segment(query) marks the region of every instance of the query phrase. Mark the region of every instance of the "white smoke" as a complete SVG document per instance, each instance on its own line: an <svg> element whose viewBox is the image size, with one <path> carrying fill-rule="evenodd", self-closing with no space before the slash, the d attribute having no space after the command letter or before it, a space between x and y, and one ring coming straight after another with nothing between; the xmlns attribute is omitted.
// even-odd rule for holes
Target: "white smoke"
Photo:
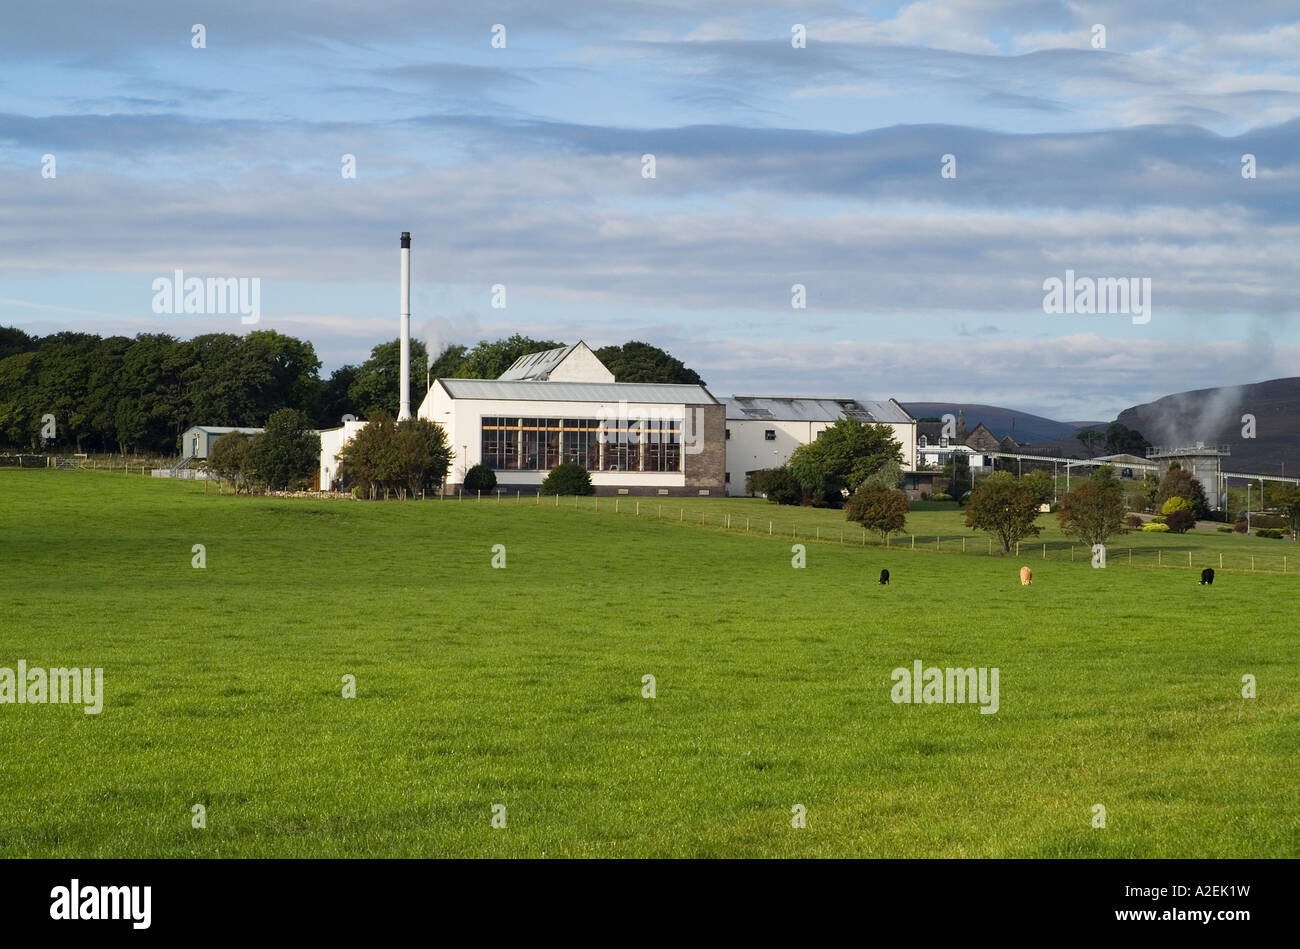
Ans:
<svg viewBox="0 0 1300 949"><path fill-rule="evenodd" d="M476 317L471 313L465 313L458 317L440 317L432 319L425 324L422 334L426 345L427 359L426 370L452 345L472 345L478 341L479 333L479 325Z"/></svg>

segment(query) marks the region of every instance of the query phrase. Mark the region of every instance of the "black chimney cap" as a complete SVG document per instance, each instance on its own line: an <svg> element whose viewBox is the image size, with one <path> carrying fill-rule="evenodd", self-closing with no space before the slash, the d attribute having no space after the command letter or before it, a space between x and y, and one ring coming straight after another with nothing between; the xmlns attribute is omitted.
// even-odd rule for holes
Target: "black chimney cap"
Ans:
<svg viewBox="0 0 1300 949"><path fill-rule="evenodd" d="M410 248L410 232L402 232L401 237L401 248Z"/></svg>

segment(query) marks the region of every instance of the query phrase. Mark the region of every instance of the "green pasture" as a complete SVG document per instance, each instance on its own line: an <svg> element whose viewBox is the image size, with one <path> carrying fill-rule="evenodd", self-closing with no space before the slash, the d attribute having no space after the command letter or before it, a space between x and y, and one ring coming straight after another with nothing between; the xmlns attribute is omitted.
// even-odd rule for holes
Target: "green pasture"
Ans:
<svg viewBox="0 0 1300 949"><path fill-rule="evenodd" d="M1289 543L1215 534L1122 537L1114 547L1183 555L1183 568L1141 569L1119 562L1097 571L1043 520L1049 559L991 557L954 511L916 512L908 519L919 549L883 548L832 511L784 508L746 499L617 499L492 499L381 503L219 496L196 484L93 471L0 471L0 667L103 667L106 693L102 715L68 705L0 704L0 856L101 857L129 856L1292 857L1300 855L1300 648L1295 613L1300 577L1280 573ZM919 659L927 666L999 668L999 712L985 716L976 704L894 704L891 671ZM1235 557L1211 588L1184 566L1190 548L1195 566ZM206 806L207 828L191 827L193 805ZM806 546L806 568L792 568L793 544ZM357 698L342 697L343 676L356 676ZM1034 567L1034 585L1019 585L1019 563ZM1092 828L1094 805L1105 805L1108 826ZM1244 675L1255 676L1258 697L1242 698ZM505 805L506 827L492 827L495 804ZM806 827L791 827L794 806L806 809ZM205 568L192 567L194 544L204 545ZM655 698L642 697L645 675L655 676ZM493 568L494 546L504 545L505 569ZM1276 559L1249 572L1249 555Z"/></svg>

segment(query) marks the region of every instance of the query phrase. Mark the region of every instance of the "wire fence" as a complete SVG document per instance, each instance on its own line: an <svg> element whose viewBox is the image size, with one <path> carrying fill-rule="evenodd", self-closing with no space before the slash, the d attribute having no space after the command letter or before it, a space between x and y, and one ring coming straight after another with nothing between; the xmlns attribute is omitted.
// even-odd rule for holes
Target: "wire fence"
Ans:
<svg viewBox="0 0 1300 949"><path fill-rule="evenodd" d="M0 468L51 468L63 470L96 470L148 475L153 469L170 469L176 464L177 458L115 455L94 456L88 455L61 455L20 453L0 454Z"/></svg>
<svg viewBox="0 0 1300 949"><path fill-rule="evenodd" d="M1030 565L1035 561L1091 566L1095 558L1091 547L1059 540L1024 541L1003 552L1001 544L985 533L950 534L893 534L886 539L855 524L832 525L789 522L779 523L777 519L676 505L653 498L524 495L520 492L497 491L484 495L464 494L444 496L443 500L491 504L525 504L640 518L745 535L778 538L795 543L813 543L897 551L1007 558ZM1196 570L1210 569L1243 572L1290 573L1293 559L1300 574L1300 548L1291 554L1291 541L1275 540L1276 549L1224 550L1209 547L1163 543L1149 546L1124 546L1122 542L1106 546L1106 567L1123 566Z"/></svg>

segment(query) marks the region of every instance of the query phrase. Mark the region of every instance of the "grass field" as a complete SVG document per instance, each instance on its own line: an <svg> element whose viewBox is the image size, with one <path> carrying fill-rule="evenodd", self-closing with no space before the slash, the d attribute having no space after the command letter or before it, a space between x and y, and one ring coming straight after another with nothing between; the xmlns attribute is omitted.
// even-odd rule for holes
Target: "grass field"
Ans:
<svg viewBox="0 0 1300 949"><path fill-rule="evenodd" d="M806 569L791 569L791 538L685 525L716 514L843 527L835 512L781 511L759 501L674 501L662 520L594 504L445 501L374 503L206 496L201 485L96 472L0 471L0 665L104 667L106 699L100 716L66 705L0 705L0 856L459 856L1292 857L1300 855L1300 644L1294 615L1300 576L1229 571L1208 589L1190 572L1033 560L1035 585L1020 587L1017 560L808 543ZM894 705L892 669L931 664L1000 669L1000 711L983 716L976 705ZM1133 542L1199 552L1281 550L1279 542L1213 535L1175 538L1132 535ZM912 516L917 532L973 537L951 512ZM207 829L191 828L191 805L207 806ZM1242 675L1257 677L1258 698L1242 698ZM1093 805L1107 807L1107 828L1091 828ZM341 697L343 675L356 675L357 698ZM507 827L492 828L492 805L506 805ZM494 544L506 545L506 569L491 567ZM192 568L192 545L206 546L206 568ZM790 826L795 804L807 808L807 828ZM656 698L642 698L643 675L656 676ZM883 565L894 573L889 588L873 582Z"/></svg>

